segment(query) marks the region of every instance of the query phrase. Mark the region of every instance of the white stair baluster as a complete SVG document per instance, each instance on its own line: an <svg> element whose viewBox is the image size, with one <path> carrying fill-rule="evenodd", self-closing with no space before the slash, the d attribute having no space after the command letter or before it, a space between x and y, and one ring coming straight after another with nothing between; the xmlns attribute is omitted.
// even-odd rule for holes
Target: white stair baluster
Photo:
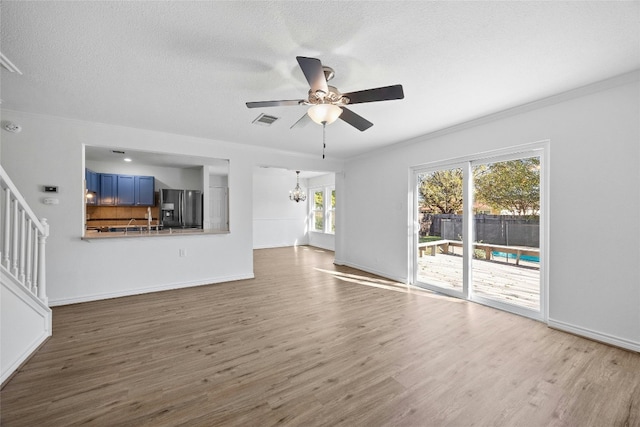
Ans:
<svg viewBox="0 0 640 427"><path fill-rule="evenodd" d="M19 231L18 224L19 219L18 212L18 201L14 198L13 205L13 214L11 220L12 220L13 228L11 239L12 241L12 248L10 256L11 258L11 272L17 279L18 275L18 229Z"/></svg>
<svg viewBox="0 0 640 427"><path fill-rule="evenodd" d="M3 216L4 220L3 229L4 236L3 237L3 241L2 262L5 268L9 270L10 266L10 237L11 231L10 227L11 209L11 190L7 187L5 190L5 199Z"/></svg>
<svg viewBox="0 0 640 427"><path fill-rule="evenodd" d="M32 280L32 291L34 295L38 296L38 285L39 287L38 278L38 256L40 248L38 243L40 234L36 228L33 238L33 245L34 251L33 249Z"/></svg>
<svg viewBox="0 0 640 427"><path fill-rule="evenodd" d="M49 234L49 226L45 218L41 220L37 217L4 170L0 164L0 185L2 190L0 196L0 267L13 277L24 287L24 290L48 306L48 299L46 293L46 283L45 254L46 240Z"/></svg>
<svg viewBox="0 0 640 427"><path fill-rule="evenodd" d="M21 284L25 285L25 271L26 249L26 212L21 208L20 222L20 226L19 245L20 249L19 256L19 271L18 278Z"/></svg>
<svg viewBox="0 0 640 427"><path fill-rule="evenodd" d="M32 245L33 227L32 219L28 218L27 221L26 251L25 279L25 286L31 291L33 291L32 286L32 269L33 249Z"/></svg>
<svg viewBox="0 0 640 427"><path fill-rule="evenodd" d="M44 234L39 236L39 253L38 260L39 264L38 273L38 297L46 304L48 304L48 299L46 293L46 278L45 255L45 249L47 236L49 235L49 226L46 218L42 218L41 222L44 228Z"/></svg>

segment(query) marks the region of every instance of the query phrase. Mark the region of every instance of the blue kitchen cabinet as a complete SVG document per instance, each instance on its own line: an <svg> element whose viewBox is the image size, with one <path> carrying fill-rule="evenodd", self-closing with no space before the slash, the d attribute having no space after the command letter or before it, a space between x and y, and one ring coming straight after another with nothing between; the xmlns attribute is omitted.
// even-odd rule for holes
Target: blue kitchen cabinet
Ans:
<svg viewBox="0 0 640 427"><path fill-rule="evenodd" d="M100 189L99 174L89 169L85 169L86 195L86 205L98 205L99 189Z"/></svg>
<svg viewBox="0 0 640 427"><path fill-rule="evenodd" d="M134 181L135 205L142 206L155 206L155 180L153 176L135 176Z"/></svg>
<svg viewBox="0 0 640 427"><path fill-rule="evenodd" d="M86 169L85 174L87 190L90 192L98 193L99 191L99 184L100 186L99 178L99 174L89 169Z"/></svg>
<svg viewBox="0 0 640 427"><path fill-rule="evenodd" d="M114 174L110 174L101 173L99 176L100 188L98 193L99 205L116 206L117 204L117 190L118 186L117 177L118 175Z"/></svg>
<svg viewBox="0 0 640 427"><path fill-rule="evenodd" d="M119 206L132 206L136 204L135 193L135 176L131 175L117 175L117 200L116 204Z"/></svg>
<svg viewBox="0 0 640 427"><path fill-rule="evenodd" d="M96 204L106 206L155 206L155 178L152 176L143 176L116 174L100 173L94 173L99 184L96 191L97 195L97 203L91 203L87 200L87 204ZM89 190L89 179L87 176L87 187Z"/></svg>

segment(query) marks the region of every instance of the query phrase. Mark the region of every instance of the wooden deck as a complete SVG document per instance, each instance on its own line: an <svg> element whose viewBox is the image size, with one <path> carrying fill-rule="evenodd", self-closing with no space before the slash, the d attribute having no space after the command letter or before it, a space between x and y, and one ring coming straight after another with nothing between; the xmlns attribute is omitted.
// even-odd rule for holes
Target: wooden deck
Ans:
<svg viewBox="0 0 640 427"><path fill-rule="evenodd" d="M508 262L474 259L472 263L473 291L476 295L490 299L535 310L540 310L540 271L537 263L522 261L517 266L512 259ZM433 256L418 257L418 281L438 286L448 290L462 291L463 271L463 262L462 253L459 248L455 254L447 254L439 253Z"/></svg>

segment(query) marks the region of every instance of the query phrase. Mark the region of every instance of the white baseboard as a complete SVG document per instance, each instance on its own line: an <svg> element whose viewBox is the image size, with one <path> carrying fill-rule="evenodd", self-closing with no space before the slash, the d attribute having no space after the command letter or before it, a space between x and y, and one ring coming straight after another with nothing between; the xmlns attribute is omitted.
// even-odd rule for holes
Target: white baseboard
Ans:
<svg viewBox="0 0 640 427"><path fill-rule="evenodd" d="M253 246L253 249L267 249L282 248L286 247L303 246L307 244L303 244L283 243L278 243L278 244L258 245Z"/></svg>
<svg viewBox="0 0 640 427"><path fill-rule="evenodd" d="M547 323L549 327L581 336L597 341L637 352L640 352L640 342L636 342L628 339L617 337L612 335L606 334L564 322L556 320L550 318Z"/></svg>
<svg viewBox="0 0 640 427"><path fill-rule="evenodd" d="M50 299L49 306L58 306L115 298L137 295L154 292L178 289L219 283L230 282L255 278L254 273L249 274L221 277L192 282L186 282L172 283L144 288L133 289L110 293L103 293L70 298Z"/></svg>
<svg viewBox="0 0 640 427"><path fill-rule="evenodd" d="M315 247L321 249L328 251L335 252L335 248L334 247L330 247L330 245L324 245L319 242L314 242L312 243L308 243L307 246Z"/></svg>
<svg viewBox="0 0 640 427"><path fill-rule="evenodd" d="M369 273L377 275L390 280L395 281L399 283L406 284L407 282L406 278L402 277L395 277L387 273L356 264L343 261L338 259L334 259L334 264L353 268Z"/></svg>

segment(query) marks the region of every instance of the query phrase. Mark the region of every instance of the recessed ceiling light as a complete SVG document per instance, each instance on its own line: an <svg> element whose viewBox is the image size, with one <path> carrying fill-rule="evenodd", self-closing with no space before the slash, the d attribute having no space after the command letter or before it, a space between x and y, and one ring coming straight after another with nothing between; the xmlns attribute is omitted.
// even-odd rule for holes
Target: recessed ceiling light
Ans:
<svg viewBox="0 0 640 427"><path fill-rule="evenodd" d="M130 162L133 160L130 158L124 158L124 161L126 162Z"/></svg>

